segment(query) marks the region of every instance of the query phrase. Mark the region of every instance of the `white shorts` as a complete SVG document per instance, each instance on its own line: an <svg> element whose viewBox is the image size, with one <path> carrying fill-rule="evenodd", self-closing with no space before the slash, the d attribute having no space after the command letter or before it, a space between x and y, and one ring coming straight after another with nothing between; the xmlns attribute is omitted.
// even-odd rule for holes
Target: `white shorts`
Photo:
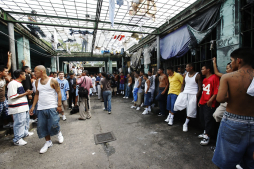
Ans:
<svg viewBox="0 0 254 169"><path fill-rule="evenodd" d="M96 86L94 84L93 89L93 93L96 93Z"/></svg>
<svg viewBox="0 0 254 169"><path fill-rule="evenodd" d="M186 107L187 117L196 118L197 112L197 103L196 94L190 94L184 93L180 93L179 96L178 96L174 106L174 111L180 111L185 109Z"/></svg>

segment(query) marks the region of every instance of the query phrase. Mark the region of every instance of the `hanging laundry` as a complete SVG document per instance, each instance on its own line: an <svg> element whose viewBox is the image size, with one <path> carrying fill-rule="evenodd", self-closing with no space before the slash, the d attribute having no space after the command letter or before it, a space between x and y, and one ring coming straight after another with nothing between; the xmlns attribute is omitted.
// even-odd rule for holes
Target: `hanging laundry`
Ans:
<svg viewBox="0 0 254 169"><path fill-rule="evenodd" d="M144 57L144 64L147 65L151 63L150 56L151 58L151 54L149 50L149 47L147 47L145 48L144 49L143 53Z"/></svg>
<svg viewBox="0 0 254 169"><path fill-rule="evenodd" d="M122 5L124 4L124 0L116 0L117 2L117 6L118 4L120 8L121 6Z"/></svg>
<svg viewBox="0 0 254 169"><path fill-rule="evenodd" d="M130 9L130 4L129 0L125 0L127 1L127 11L131 10Z"/></svg>
<svg viewBox="0 0 254 169"><path fill-rule="evenodd" d="M114 19L115 5L115 1L113 0L109 0L109 19L111 23L112 28L114 25Z"/></svg>

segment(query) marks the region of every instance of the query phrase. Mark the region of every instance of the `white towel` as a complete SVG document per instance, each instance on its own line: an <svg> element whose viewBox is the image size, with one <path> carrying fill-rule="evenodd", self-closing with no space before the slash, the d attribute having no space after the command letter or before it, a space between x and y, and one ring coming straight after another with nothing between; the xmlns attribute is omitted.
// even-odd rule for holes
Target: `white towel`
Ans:
<svg viewBox="0 0 254 169"><path fill-rule="evenodd" d="M254 77L252 81L252 82L249 87L247 91L247 94L251 96L254 96Z"/></svg>

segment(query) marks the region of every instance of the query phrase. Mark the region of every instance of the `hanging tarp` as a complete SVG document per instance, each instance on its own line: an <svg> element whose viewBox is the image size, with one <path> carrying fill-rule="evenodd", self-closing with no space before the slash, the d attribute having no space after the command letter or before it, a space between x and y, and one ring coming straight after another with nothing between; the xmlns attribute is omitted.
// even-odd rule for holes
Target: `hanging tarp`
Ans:
<svg viewBox="0 0 254 169"><path fill-rule="evenodd" d="M220 20L219 20L216 22L210 27L206 30L200 31L198 31L193 28L189 25L188 26L189 32L190 30L191 41L191 45L190 43L191 47L197 46L196 45L201 43L202 41L203 40L208 36L217 25L218 24Z"/></svg>
<svg viewBox="0 0 254 169"><path fill-rule="evenodd" d="M167 59L175 57L180 57L184 55L189 50L189 46L188 48L191 39L189 34L187 25L185 25L183 26L171 33L160 39L160 51L162 58L166 60Z"/></svg>
<svg viewBox="0 0 254 169"><path fill-rule="evenodd" d="M218 4L214 6L210 8L210 9L203 13L197 16L193 19L188 22L188 26L189 25L194 29L197 31L203 31L209 29L218 19L219 14L220 12L220 8L221 4Z"/></svg>

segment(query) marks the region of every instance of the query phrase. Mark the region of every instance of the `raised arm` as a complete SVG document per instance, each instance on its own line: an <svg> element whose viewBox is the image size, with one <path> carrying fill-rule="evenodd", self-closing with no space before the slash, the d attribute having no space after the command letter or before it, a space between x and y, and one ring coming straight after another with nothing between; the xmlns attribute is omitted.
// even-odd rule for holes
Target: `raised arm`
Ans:
<svg viewBox="0 0 254 169"><path fill-rule="evenodd" d="M21 62L23 67L24 66L25 66L26 63L25 60L22 60Z"/></svg>
<svg viewBox="0 0 254 169"><path fill-rule="evenodd" d="M7 64L8 72L10 70L11 66L11 57L12 55L9 51L8 54L8 59Z"/></svg>
<svg viewBox="0 0 254 169"><path fill-rule="evenodd" d="M213 64L214 72L218 77L222 77L222 75L224 74L219 72L217 66L216 59L214 56L213 60Z"/></svg>

